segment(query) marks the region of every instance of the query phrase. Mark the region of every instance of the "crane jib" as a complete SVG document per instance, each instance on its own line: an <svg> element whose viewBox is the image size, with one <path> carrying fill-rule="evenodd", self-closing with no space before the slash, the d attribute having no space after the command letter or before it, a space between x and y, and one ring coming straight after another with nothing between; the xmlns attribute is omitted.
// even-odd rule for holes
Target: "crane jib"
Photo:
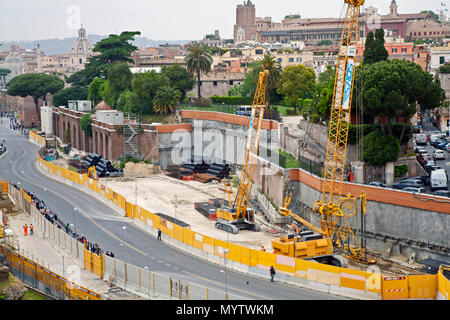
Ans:
<svg viewBox="0 0 450 320"><path fill-rule="evenodd" d="M347 63L346 78L345 83L344 96L343 100L342 107L344 110L348 110L349 108L351 94L353 77L354 69L354 59L349 59Z"/></svg>
<svg viewBox="0 0 450 320"><path fill-rule="evenodd" d="M251 149L250 148L250 144L252 135L254 121L256 113L256 108L252 108L252 112L250 121L249 128L247 144L247 150Z"/></svg>

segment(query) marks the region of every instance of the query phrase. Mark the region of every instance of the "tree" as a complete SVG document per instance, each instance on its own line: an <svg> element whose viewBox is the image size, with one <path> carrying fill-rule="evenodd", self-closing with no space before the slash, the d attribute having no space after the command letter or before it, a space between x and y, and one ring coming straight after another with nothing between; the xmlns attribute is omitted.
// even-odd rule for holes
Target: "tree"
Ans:
<svg viewBox="0 0 450 320"><path fill-rule="evenodd" d="M397 161L400 150L400 146L399 139L391 135L389 135L380 131L376 130L369 134L364 137L361 141L360 146L361 150L360 154L364 157L359 160L363 160L369 165L378 166L382 166L389 162L393 162Z"/></svg>
<svg viewBox="0 0 450 320"><path fill-rule="evenodd" d="M315 80L315 73L312 68L308 68L300 64L295 66L287 66L283 71L281 75L280 84L277 89L278 93L279 93L287 97L289 101L293 104L295 113L297 113L297 101L307 97L307 95L311 95L314 90L316 85Z"/></svg>
<svg viewBox="0 0 450 320"><path fill-rule="evenodd" d="M420 104L423 108L432 109L440 106L445 97L445 93L440 86L439 81L434 79L431 75L421 69L421 67L413 62L395 59L372 64L366 64L356 69L354 91L355 98L352 102L355 106L357 101L362 102L361 109L364 113L370 115L374 120L377 116L381 124L381 131L385 133L385 126L387 126L389 135L393 135L391 123L393 119L401 120L404 126L400 141L404 141L403 140L407 125L410 119L417 110L417 104Z"/></svg>
<svg viewBox="0 0 450 320"><path fill-rule="evenodd" d="M108 71L108 66L119 62L132 63L131 54L138 48L131 44L135 36L141 33L137 31L133 32L125 31L119 35L111 34L109 37L97 42L93 50L95 52L99 52L99 55L95 55L89 58L84 70L75 73L68 78L67 82L73 85L87 87L96 78L101 77L105 77Z"/></svg>
<svg viewBox="0 0 450 320"><path fill-rule="evenodd" d="M365 63L369 64L372 62L373 58L373 49L375 38L374 40L374 35L372 31L368 31L370 32L367 35L365 45L365 49L363 55L363 63Z"/></svg>
<svg viewBox="0 0 450 320"><path fill-rule="evenodd" d="M385 47L384 33L384 29L377 29L375 33L375 37L373 40L373 33L372 36L370 31L368 35L368 40L366 40L366 45L364 55L364 64L373 64L379 62L388 60L389 54Z"/></svg>
<svg viewBox="0 0 450 320"><path fill-rule="evenodd" d="M321 41L317 42L317 46L328 46L333 44L334 43L330 40L329 40L323 39L325 40L319 40Z"/></svg>
<svg viewBox="0 0 450 320"><path fill-rule="evenodd" d="M0 68L0 77L2 80L0 84L3 86L4 85L6 85L6 78L11 72L11 70L4 68Z"/></svg>
<svg viewBox="0 0 450 320"><path fill-rule="evenodd" d="M423 14L427 14L431 15L434 21L438 23L441 23L439 16L434 12L430 10L424 10L419 13Z"/></svg>
<svg viewBox="0 0 450 320"><path fill-rule="evenodd" d="M141 100L138 95L134 92L127 89L123 92L120 95L117 105L117 109L120 110L124 111L125 113L129 113L137 115L142 115L145 113L145 109L142 106Z"/></svg>
<svg viewBox="0 0 450 320"><path fill-rule="evenodd" d="M107 84L105 90L105 100L111 107L115 108L119 97L121 93L127 89L131 89L132 79L132 74L129 67L126 63L115 63L108 67L107 76Z"/></svg>
<svg viewBox="0 0 450 320"><path fill-rule="evenodd" d="M75 87L68 87L70 88L63 89L59 91L55 94L53 96L53 105L56 106L68 106L68 101L71 100L86 100L88 96L88 90L87 88Z"/></svg>
<svg viewBox="0 0 450 320"><path fill-rule="evenodd" d="M133 78L132 85L132 91L140 98L142 109L142 114L149 114L154 112L153 107L153 103L152 101L156 94L159 88L170 85L170 81L168 77L162 73L158 73L153 70L148 72L138 74Z"/></svg>
<svg viewBox="0 0 450 320"><path fill-rule="evenodd" d="M161 114L167 115L167 113L175 111L176 106L180 100L181 96L181 92L178 90L169 86L164 86L159 89L153 101L153 107L155 112Z"/></svg>
<svg viewBox="0 0 450 320"><path fill-rule="evenodd" d="M281 65L272 54L266 53L263 57L259 59L254 63L251 66L253 70L252 75L253 75L253 79L256 85L260 72L265 70L269 70L269 76L267 81L266 100L268 108L270 108L270 90L275 89L278 85L281 77L282 69Z"/></svg>
<svg viewBox="0 0 450 320"><path fill-rule="evenodd" d="M88 136L92 136L92 121L91 114L88 113L88 114L83 115L79 120L80 127Z"/></svg>
<svg viewBox="0 0 450 320"><path fill-rule="evenodd" d="M197 76L197 80L198 98L202 97L201 96L201 84L200 77L201 73L208 73L211 69L212 64L214 60L208 52L208 48L199 42L195 42L187 46L187 51L188 53L185 58L185 62L187 67L188 72L192 74Z"/></svg>
<svg viewBox="0 0 450 320"><path fill-rule="evenodd" d="M88 90L88 99L93 102L94 105L97 105L104 98L107 80L100 78L95 78L90 84Z"/></svg>
<svg viewBox="0 0 450 320"><path fill-rule="evenodd" d="M39 122L40 120L40 110L38 104L39 99L46 101L46 96L48 93L53 94L61 90L64 86L64 81L56 77L44 74L24 74L16 77L11 80L7 85L8 87L7 94L13 96L19 96L23 97L30 96L34 99L35 107L37 114Z"/></svg>
<svg viewBox="0 0 450 320"><path fill-rule="evenodd" d="M193 89L195 84L195 81L192 75L186 69L186 68L178 64L171 66L164 66L161 71L162 75L166 76L169 80L170 86L180 91L182 95L181 99L185 98L187 92Z"/></svg>

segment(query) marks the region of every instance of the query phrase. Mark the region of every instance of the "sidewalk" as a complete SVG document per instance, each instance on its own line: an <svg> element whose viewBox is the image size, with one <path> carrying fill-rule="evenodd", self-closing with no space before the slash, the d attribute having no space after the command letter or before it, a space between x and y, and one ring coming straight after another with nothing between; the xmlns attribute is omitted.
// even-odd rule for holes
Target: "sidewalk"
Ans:
<svg viewBox="0 0 450 320"><path fill-rule="evenodd" d="M39 233L38 229L35 225L34 231L34 235L30 235L28 230L28 235L24 236L23 225L27 224L29 226L32 222L31 217L24 213L13 215L8 215L8 227L13 230L15 246L19 248L19 253L43 266L60 275L86 288L101 294L103 299L120 300L131 300L144 299L123 291L117 292L112 292L106 281L101 280L98 276L84 269L81 261L62 251L50 241L42 237ZM64 276L63 273L63 264L64 266Z"/></svg>

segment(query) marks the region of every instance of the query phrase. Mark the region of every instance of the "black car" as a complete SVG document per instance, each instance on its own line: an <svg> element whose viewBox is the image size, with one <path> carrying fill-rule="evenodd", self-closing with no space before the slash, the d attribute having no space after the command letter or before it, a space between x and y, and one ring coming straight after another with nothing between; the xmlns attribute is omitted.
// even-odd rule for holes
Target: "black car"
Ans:
<svg viewBox="0 0 450 320"><path fill-rule="evenodd" d="M371 186L381 187L383 188L387 188L389 187L385 184L381 182L377 181L373 181L368 184Z"/></svg>
<svg viewBox="0 0 450 320"><path fill-rule="evenodd" d="M435 196L450 197L450 191L442 190L437 190L439 191L435 191L431 194Z"/></svg>
<svg viewBox="0 0 450 320"><path fill-rule="evenodd" d="M393 184L393 188L395 189L399 189L401 190L407 187L409 187L420 188L424 186L423 182L420 180L404 180L397 183Z"/></svg>

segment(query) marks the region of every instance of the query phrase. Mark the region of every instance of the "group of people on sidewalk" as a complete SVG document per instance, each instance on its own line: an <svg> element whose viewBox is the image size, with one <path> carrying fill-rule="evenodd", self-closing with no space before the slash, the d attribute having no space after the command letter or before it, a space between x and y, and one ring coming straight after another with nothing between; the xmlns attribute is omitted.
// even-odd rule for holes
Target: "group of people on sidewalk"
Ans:
<svg viewBox="0 0 450 320"><path fill-rule="evenodd" d="M30 236L34 234L34 227L31 223L29 227L28 224L25 224L23 227L24 232L24 236L27 236L28 232L28 228L30 231Z"/></svg>

